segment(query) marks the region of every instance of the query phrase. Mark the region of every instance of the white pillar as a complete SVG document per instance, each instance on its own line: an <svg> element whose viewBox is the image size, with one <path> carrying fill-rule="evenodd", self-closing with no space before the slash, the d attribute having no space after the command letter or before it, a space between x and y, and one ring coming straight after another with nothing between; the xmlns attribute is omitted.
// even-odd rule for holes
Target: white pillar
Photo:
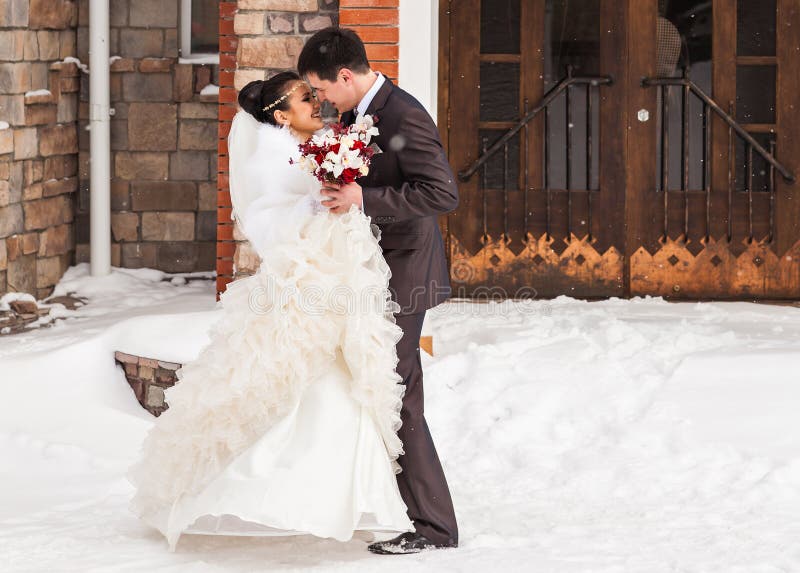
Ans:
<svg viewBox="0 0 800 573"><path fill-rule="evenodd" d="M109 0L89 0L90 106L90 267L92 276L102 276L110 273L110 176L110 77L109 54Z"/></svg>
<svg viewBox="0 0 800 573"><path fill-rule="evenodd" d="M437 117L438 89L438 55L439 51L438 36L438 16L439 4L438 0L400 0L399 11L399 85L419 100L436 122Z"/></svg>

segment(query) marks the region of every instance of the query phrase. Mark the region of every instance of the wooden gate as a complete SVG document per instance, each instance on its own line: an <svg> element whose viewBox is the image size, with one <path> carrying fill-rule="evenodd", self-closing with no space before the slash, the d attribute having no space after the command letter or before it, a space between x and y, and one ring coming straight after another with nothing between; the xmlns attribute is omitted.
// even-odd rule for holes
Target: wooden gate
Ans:
<svg viewBox="0 0 800 573"><path fill-rule="evenodd" d="M792 182L800 164L800 104L797 99L800 58L800 9L794 0L568 0L441 0L440 125L452 166L460 178L461 207L445 223L454 292L459 296L555 296L606 297L650 294L682 298L800 298L800 188Z"/></svg>

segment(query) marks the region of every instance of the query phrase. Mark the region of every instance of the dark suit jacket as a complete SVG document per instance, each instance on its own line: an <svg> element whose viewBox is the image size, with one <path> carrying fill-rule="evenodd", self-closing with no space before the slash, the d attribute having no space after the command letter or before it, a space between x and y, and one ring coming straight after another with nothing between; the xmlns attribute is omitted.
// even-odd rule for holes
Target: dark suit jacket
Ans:
<svg viewBox="0 0 800 573"><path fill-rule="evenodd" d="M436 216L453 211L458 206L458 188L442 146L436 126L423 106L412 96L386 79L367 109L367 113L377 118L378 136L372 139L383 151L373 157L369 174L357 181L363 188L364 211L381 230L380 244L391 271L390 286L393 298L401 307L400 314L414 314L432 307L450 297L450 287L444 246ZM353 111L344 113L341 121L347 125L354 123L355 115Z"/></svg>

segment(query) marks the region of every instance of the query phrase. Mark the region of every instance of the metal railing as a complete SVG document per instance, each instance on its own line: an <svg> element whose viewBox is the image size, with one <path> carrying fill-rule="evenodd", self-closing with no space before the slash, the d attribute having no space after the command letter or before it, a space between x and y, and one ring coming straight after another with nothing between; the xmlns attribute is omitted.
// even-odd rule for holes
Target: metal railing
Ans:
<svg viewBox="0 0 800 573"><path fill-rule="evenodd" d="M511 128L491 146L484 150L480 156L468 167L458 172L460 180L465 181L469 180L475 172L479 169L496 153L502 148L522 129L541 112L547 109L550 104L563 92L568 92L569 88L575 85L588 85L592 86L607 85L612 84L612 79L607 76L597 76L577 77L571 75L571 69L568 69L568 75L545 94L540 103L529 111Z"/></svg>
<svg viewBox="0 0 800 573"><path fill-rule="evenodd" d="M711 209L711 113L716 114L728 127L728 196L727 237L731 240L733 229L733 196L736 176L735 137L739 137L745 144L745 174L744 191L747 195L748 239L753 241L753 161L755 152L769 167L767 189L769 193L769 233L767 241L771 242L774 235L775 207L775 172L779 173L786 182L793 183L796 176L775 158L775 142L771 140L768 151L732 117L732 101L728 113L688 77L676 78L643 78L642 86L659 88L659 104L661 153L659 182L663 197L664 216L662 237L667 238L669 230L669 88L679 86L682 91L681 122L681 182L679 191L683 193L683 239L688 239L689 217L689 104L691 94L702 102L703 141L702 146L702 191L705 195L705 239L709 240ZM573 77L571 67L567 68L567 76L547 92L539 103L529 111L526 99L522 118L492 145L488 146L488 139L484 136L480 156L467 167L458 172L460 181L468 181L477 171L482 169L481 186L483 209L483 243L489 239L488 229L487 162L502 150L503 164L503 240L509 243L508 204L509 176L509 142L523 129L524 187L524 230L528 229L528 210L529 168L528 161L529 123L544 111L542 189L546 196L546 237L550 239L552 191L550 183L550 118L547 112L550 105L563 94L566 101L565 125L566 149L567 237L571 235L572 203L571 127L572 122L571 87L581 85L586 86L586 188L590 191L592 175L592 126L595 114L591 88L612 84L612 79L607 76ZM592 193L588 193L588 225L590 240L592 224Z"/></svg>
<svg viewBox="0 0 800 573"><path fill-rule="evenodd" d="M509 141L523 129L524 184L524 228L527 234L529 213L528 202L529 176L528 153L529 139L528 135L529 123L541 113L546 112L552 103L563 94L566 101L565 126L566 146L566 169L567 215L568 221L567 237L571 232L572 195L570 194L572 169L570 154L572 150L571 140L572 112L570 93L573 86L586 85L586 187L590 187L592 172L592 127L595 114L592 95L592 88L612 84L612 79L607 76L573 76L571 65L567 70L567 76L548 91L536 106L528 111L528 100L524 101L524 116L492 145L487 147L488 140L484 136L481 155L470 165L457 174L461 181L468 181L478 170L483 169L480 185L482 191L483 231L481 240L484 244L489 240L488 227L487 162L502 150L503 154L503 217L504 231L501 238L506 243L510 242L508 216L509 162ZM546 235L549 240L551 233L551 210L552 196L549 176L550 156L550 125L548 114L544 113L542 188L546 194ZM588 196L588 221L591 230L591 192ZM527 237L521 240L526 243Z"/></svg>
<svg viewBox="0 0 800 573"><path fill-rule="evenodd" d="M786 182L793 183L796 176L775 158L775 142L771 140L769 152L733 118L733 103L729 102L729 112L725 111L715 100L685 76L681 78L643 78L642 87L655 87L659 89L661 132L660 189L663 193L664 212L662 238L667 238L669 230L669 128L670 122L669 87L680 86L682 93L681 118L681 181L680 190L683 194L683 239L688 238L689 216L689 117L690 95L694 95L702 104L703 139L702 152L702 190L705 194L705 239L709 240L711 204L711 112L717 115L728 127L728 140L727 191L728 195L727 240L731 241L733 232L733 197L736 173L736 162L735 136L739 137L745 145L744 190L747 194L748 228L748 241L753 242L753 169L754 151L769 167L767 190L769 194L769 233L766 242L771 242L774 235L775 189L775 171L779 173Z"/></svg>

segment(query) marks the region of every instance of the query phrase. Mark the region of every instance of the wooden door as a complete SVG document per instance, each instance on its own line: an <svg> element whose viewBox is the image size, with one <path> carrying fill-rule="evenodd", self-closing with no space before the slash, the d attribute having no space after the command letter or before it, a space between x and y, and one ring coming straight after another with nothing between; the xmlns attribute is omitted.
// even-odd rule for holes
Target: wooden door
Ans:
<svg viewBox="0 0 800 573"><path fill-rule="evenodd" d="M577 296L610 296L623 294L624 221L618 216L623 202L625 128L622 119L625 84L576 83L563 91L472 176L460 182L461 206L447 221L452 283L458 296L479 296L488 292L501 297L552 296L567 293ZM615 0L582 0L568 3L542 0L461 0L449 3L449 49L447 118L449 155L455 171L464 171L550 92L571 76L578 79L621 76L624 72L625 33L623 11Z"/></svg>
<svg viewBox="0 0 800 573"><path fill-rule="evenodd" d="M794 299L800 297L800 190L791 178L800 171L800 146L795 135L800 127L800 107L796 106L798 82L796 72L800 59L800 12L794 0L675 0L656 2L630 2L630 45L647 46L650 37L675 37L680 47L678 66L665 71L653 66L653 49L631 50L629 65L629 96L632 109L656 109L656 122L629 121L626 247L630 294L693 299ZM656 76L674 84L636 87L642 78ZM700 91L734 121L730 123L703 103ZM771 162L757 150L767 151Z"/></svg>
<svg viewBox="0 0 800 573"><path fill-rule="evenodd" d="M443 0L441 13L440 120L452 167L462 174L460 210L448 217L445 225L454 291L457 296L528 297L561 295L596 297L651 294L686 298L797 298L800 221L794 185L780 175L797 171L800 146L792 141L800 115L793 102L796 79L789 72L800 64L798 8L789 0L755 3L744 0L626 0ZM770 164L698 94L718 103L772 160ZM531 112L536 115L503 144L501 138ZM487 148L495 153L482 164L475 164Z"/></svg>

